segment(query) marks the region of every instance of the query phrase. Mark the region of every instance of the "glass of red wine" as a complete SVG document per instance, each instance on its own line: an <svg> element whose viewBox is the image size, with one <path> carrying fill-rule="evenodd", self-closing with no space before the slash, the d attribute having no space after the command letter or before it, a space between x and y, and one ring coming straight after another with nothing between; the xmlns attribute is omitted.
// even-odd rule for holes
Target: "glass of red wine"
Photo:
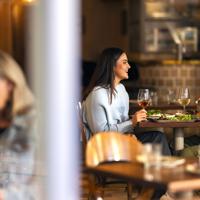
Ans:
<svg viewBox="0 0 200 200"><path fill-rule="evenodd" d="M148 106L151 100L150 95L149 89L139 89L138 95L137 99L138 105L144 109Z"/></svg>

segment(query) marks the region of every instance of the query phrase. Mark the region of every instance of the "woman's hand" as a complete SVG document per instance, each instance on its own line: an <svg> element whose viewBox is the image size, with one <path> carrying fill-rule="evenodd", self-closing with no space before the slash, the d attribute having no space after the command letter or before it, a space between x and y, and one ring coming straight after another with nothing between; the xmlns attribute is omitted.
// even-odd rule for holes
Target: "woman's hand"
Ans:
<svg viewBox="0 0 200 200"><path fill-rule="evenodd" d="M147 115L147 111L144 109L138 111L133 115L132 116L132 120L131 118L133 126L135 127L137 123L142 121L145 120L146 120Z"/></svg>

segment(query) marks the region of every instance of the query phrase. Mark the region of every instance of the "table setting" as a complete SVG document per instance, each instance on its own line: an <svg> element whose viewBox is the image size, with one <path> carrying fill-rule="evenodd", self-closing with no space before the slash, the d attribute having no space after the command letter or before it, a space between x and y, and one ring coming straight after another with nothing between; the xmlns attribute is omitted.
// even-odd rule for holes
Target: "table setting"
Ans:
<svg viewBox="0 0 200 200"><path fill-rule="evenodd" d="M191 113L191 114L187 112L188 113L183 113L179 111L175 112L165 111L166 112L159 110L148 110L147 113L147 120L153 122L167 122L171 121L172 122L200 122L200 114L196 113L198 114Z"/></svg>

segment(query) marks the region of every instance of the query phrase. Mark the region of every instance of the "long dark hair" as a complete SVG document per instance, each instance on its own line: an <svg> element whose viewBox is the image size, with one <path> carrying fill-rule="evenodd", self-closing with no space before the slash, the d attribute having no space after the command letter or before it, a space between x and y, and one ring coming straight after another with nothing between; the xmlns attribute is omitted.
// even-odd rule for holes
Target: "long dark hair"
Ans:
<svg viewBox="0 0 200 200"><path fill-rule="evenodd" d="M98 59L96 67L89 85L85 92L83 96L83 100L85 100L89 94L94 88L94 87L99 86L108 89L110 89L110 103L112 103L112 97L114 94L115 89L114 88L114 79L115 77L113 68L116 66L116 63L119 58L124 52L122 49L113 47L112 48L108 48L104 49L100 55L99 59Z"/></svg>

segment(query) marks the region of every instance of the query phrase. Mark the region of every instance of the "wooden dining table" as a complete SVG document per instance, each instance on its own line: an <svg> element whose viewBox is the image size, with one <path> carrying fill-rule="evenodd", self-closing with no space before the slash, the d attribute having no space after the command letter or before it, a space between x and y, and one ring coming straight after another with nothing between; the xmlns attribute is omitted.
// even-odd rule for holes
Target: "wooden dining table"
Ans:
<svg viewBox="0 0 200 200"><path fill-rule="evenodd" d="M138 124L139 127L146 127L153 128L157 127L168 128L172 128L173 130L174 148L177 152L183 149L184 147L184 128L193 128L200 127L200 121L196 120L186 121L180 121L162 120L158 120L152 121L146 120L148 121L143 121Z"/></svg>
<svg viewBox="0 0 200 200"><path fill-rule="evenodd" d="M186 167L190 164L197 164L199 160L195 159L191 159L187 158L185 163L181 165L171 168L166 168L154 169L156 168L145 169L142 163L136 162L114 162L101 164L95 167L86 167L85 172L92 174L99 175L107 177L118 178L123 180L129 182L146 187L149 187L155 189L165 189L172 193L185 192L200 189L200 175L193 174L186 171Z"/></svg>

